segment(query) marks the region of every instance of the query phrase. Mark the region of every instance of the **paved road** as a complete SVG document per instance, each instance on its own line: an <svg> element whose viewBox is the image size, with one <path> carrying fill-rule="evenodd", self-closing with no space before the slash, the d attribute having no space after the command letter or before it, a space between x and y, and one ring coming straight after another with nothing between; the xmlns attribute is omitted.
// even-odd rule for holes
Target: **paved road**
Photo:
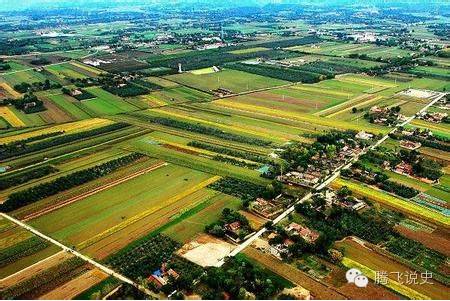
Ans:
<svg viewBox="0 0 450 301"><path fill-rule="evenodd" d="M426 111L430 107L447 95L443 93L436 97L428 104L415 114L400 124L396 125L390 132L381 138L375 143L357 155L352 158L348 163L342 165L335 170L330 176L325 179L320 183L316 184L313 188L315 190L320 190L328 186L335 179L340 175L341 170L349 168L352 164L358 160L362 155L382 144L385 140L389 138L389 135L397 131L401 127L405 126L413 120L420 114ZM268 230L264 227L258 231L252 236L232 250L228 256L231 257L235 256L253 243L257 239ZM309 192L292 206L287 209L281 214L273 220L273 224L277 224L295 210L295 205L301 203L305 202L311 198L312 194L313 193ZM215 265L219 267L224 264L224 258Z"/></svg>
<svg viewBox="0 0 450 301"><path fill-rule="evenodd" d="M7 219L25 229L59 247L65 251L71 253L76 256L98 268L107 274L116 278L123 282L127 283L135 287L146 294L156 299L160 299L160 296L153 292L147 289L130 279L122 275L92 259L80 253L52 238L40 232L34 228L8 215L4 213L0 213L0 216Z"/></svg>

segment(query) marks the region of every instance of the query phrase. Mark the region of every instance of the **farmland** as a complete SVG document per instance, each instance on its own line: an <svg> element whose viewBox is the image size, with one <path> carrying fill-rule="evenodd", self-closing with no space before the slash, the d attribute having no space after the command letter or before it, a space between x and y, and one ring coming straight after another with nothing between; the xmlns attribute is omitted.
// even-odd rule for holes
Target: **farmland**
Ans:
<svg viewBox="0 0 450 301"><path fill-rule="evenodd" d="M220 88L222 88L238 93L246 91L256 90L276 86L281 86L289 83L285 81L278 80L234 70L226 69L222 71L204 74L196 74L193 72L169 76L166 78L181 84L199 89L206 92Z"/></svg>
<svg viewBox="0 0 450 301"><path fill-rule="evenodd" d="M51 5L36 5L34 0L25 6L10 2L0 10L0 279L0 299L131 299L237 300L344 299L444 299L448 296L450 213L449 96L448 4L419 1L412 6L384 1L361 6L347 1L319 1L313 5L263 0L256 3L214 3L210 0L163 3L101 0L77 5L54 0ZM346 272L354 267L369 279L366 286L348 281ZM416 284L400 278L409 272L419 280L432 273L429 283ZM387 282L380 283L376 272L388 272Z"/></svg>
<svg viewBox="0 0 450 301"><path fill-rule="evenodd" d="M358 54L365 54L372 58L379 58L383 59L395 57L400 56L408 56L412 53L398 48L390 47L376 46L368 44L353 44L349 43L327 42L322 43L302 46L296 46L289 48L290 50L308 53L329 55L338 56L342 57L357 53Z"/></svg>

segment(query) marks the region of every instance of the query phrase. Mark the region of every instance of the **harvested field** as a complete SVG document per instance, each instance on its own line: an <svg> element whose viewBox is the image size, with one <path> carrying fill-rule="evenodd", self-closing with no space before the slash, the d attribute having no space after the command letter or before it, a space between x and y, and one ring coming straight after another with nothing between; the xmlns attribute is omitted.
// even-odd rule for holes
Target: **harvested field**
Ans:
<svg viewBox="0 0 450 301"><path fill-rule="evenodd" d="M92 269L69 281L65 283L53 290L39 297L38 299L47 300L68 300L73 298L79 294L86 290L92 286L100 282L108 277L108 275L98 269Z"/></svg>
<svg viewBox="0 0 450 301"><path fill-rule="evenodd" d="M357 241L347 238L335 244L338 247L342 247L345 249L344 256L375 271L382 271L393 272L389 274L389 278L395 281L397 280L396 272L400 272L413 271L410 267L404 265L384 255L372 250L372 246L369 244L361 241ZM444 299L448 296L449 290L446 286L432 279L432 284L410 284L406 283L400 284L402 286L433 299Z"/></svg>
<svg viewBox="0 0 450 301"><path fill-rule="evenodd" d="M427 247L431 249L435 250L449 257L450 257L450 247L449 243L450 231L446 229L437 229L430 233L427 231L416 230L416 231L404 226L396 226L396 230L407 238L415 240L422 243Z"/></svg>
<svg viewBox="0 0 450 301"><path fill-rule="evenodd" d="M245 210L240 210L239 213L241 214L249 220L250 225L252 228L253 229L260 229L268 220L254 214Z"/></svg>
<svg viewBox="0 0 450 301"><path fill-rule="evenodd" d="M281 261L269 254L262 253L251 247L249 247L244 250L244 254L248 256L270 270L296 284L301 286L310 291L314 298L315 299L322 299L326 300L333 299L338 300L347 299L344 295L340 293L334 288L330 286L312 279L303 272L297 269L292 266Z"/></svg>
<svg viewBox="0 0 450 301"><path fill-rule="evenodd" d="M47 109L47 110L40 113L41 118L48 124L57 123L63 123L68 122L76 120L66 112L56 105L51 101L45 97L41 97L41 99L44 103L44 104Z"/></svg>
<svg viewBox="0 0 450 301"><path fill-rule="evenodd" d="M4 288L8 287L26 280L43 271L53 266L60 264L73 256L69 253L62 251L57 253L39 261L19 271L0 280L0 290Z"/></svg>
<svg viewBox="0 0 450 301"><path fill-rule="evenodd" d="M179 250L177 252L178 255L195 263L203 267L214 266L234 249L233 245L229 243L209 235L205 234L201 234L190 242L186 244Z"/></svg>

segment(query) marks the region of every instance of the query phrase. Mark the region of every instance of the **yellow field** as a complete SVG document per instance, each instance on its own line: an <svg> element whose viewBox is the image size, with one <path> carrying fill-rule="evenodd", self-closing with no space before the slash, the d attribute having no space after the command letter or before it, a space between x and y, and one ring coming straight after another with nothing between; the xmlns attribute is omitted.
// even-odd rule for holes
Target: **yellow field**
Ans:
<svg viewBox="0 0 450 301"><path fill-rule="evenodd" d="M0 87L1 87L14 98L18 98L22 95L21 94L14 90L11 86L4 82L0 82Z"/></svg>
<svg viewBox="0 0 450 301"><path fill-rule="evenodd" d="M73 61L70 64L82 69L83 69L89 72L93 73L97 75L102 74L100 73L104 72L94 67L86 65Z"/></svg>
<svg viewBox="0 0 450 301"><path fill-rule="evenodd" d="M164 203L160 203L159 205L142 212L113 227L106 230L83 242L78 245L78 249L83 249L104 238L113 234L142 219L178 201L199 190L204 188L209 185L217 181L222 177L219 176L214 176L190 188L185 190L174 196L168 199Z"/></svg>
<svg viewBox="0 0 450 301"><path fill-rule="evenodd" d="M17 117L8 107L3 106L1 107L0 108L0 116L4 118L11 126L16 127L22 127L26 126L24 122Z"/></svg>
<svg viewBox="0 0 450 301"><path fill-rule="evenodd" d="M229 53L234 54L244 54L256 52L267 50L268 50L268 48L262 47L252 47L254 48L241 49L230 51L229 52Z"/></svg>
<svg viewBox="0 0 450 301"><path fill-rule="evenodd" d="M215 72L212 67L206 67L208 68L204 68L190 71L190 73L194 74L195 75L200 75L213 73Z"/></svg>
<svg viewBox="0 0 450 301"><path fill-rule="evenodd" d="M380 127L371 126L367 125L359 125L348 122L336 120L332 120L307 114L304 114L279 110L270 110L266 108L258 106L247 104L234 102L229 99L221 99L214 101L214 103L221 106L244 111L249 112L254 112L271 116L276 116L276 117L294 120L310 123L312 127L315 124L326 127L343 129L364 130L377 134L381 133L385 133L390 129L384 129Z"/></svg>
<svg viewBox="0 0 450 301"><path fill-rule="evenodd" d="M349 93L345 92L342 92L317 86L305 84L299 84L291 86L292 89L310 92L314 92L335 96L342 96L347 97Z"/></svg>
<svg viewBox="0 0 450 301"><path fill-rule="evenodd" d="M353 109L354 108L358 108L362 106L364 106L370 103L375 102L383 98L382 96L378 96L374 98L370 98L364 101L360 102L361 98L362 97L356 97L359 99L350 100L349 102L345 102L342 104L345 108L342 109L328 115L326 115L326 118L330 118L345 112L347 112ZM316 113L319 115L322 115L324 111ZM336 109L337 106L334 107L330 109Z"/></svg>
<svg viewBox="0 0 450 301"><path fill-rule="evenodd" d="M339 178L332 182L332 188L339 188L346 185L356 196L367 197L368 199L376 201L410 215L418 217L437 224L448 226L450 225L450 218L443 215L430 209L423 207L412 202L395 197L385 192L380 191L362 184L340 178Z"/></svg>
<svg viewBox="0 0 450 301"><path fill-rule="evenodd" d="M401 294L402 295L407 297L412 300L427 300L431 299L431 298L416 291L396 281L390 279L385 286ZM351 268L355 268L359 269L362 273L370 279L374 280L376 276L376 272L368 267L357 262L349 258L344 257L342 262L346 267Z"/></svg>
<svg viewBox="0 0 450 301"><path fill-rule="evenodd" d="M0 138L0 144L4 144L37 136L54 132L63 131L67 133L79 132L88 130L108 125L114 123L113 121L105 119L97 118L85 120L75 122L57 125L41 129L34 131L23 133L6 137Z"/></svg>
<svg viewBox="0 0 450 301"><path fill-rule="evenodd" d="M359 75L360 76L349 75L346 75L336 78L340 81L348 82L353 83L360 83L366 85L377 86L393 88L398 86L395 84L389 83L375 79L371 77Z"/></svg>

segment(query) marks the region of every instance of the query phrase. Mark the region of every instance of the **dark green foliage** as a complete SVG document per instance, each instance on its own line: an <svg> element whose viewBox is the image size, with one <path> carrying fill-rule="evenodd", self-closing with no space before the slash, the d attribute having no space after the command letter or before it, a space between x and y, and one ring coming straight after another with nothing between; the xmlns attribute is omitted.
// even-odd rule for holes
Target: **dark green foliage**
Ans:
<svg viewBox="0 0 450 301"><path fill-rule="evenodd" d="M179 243L166 236L159 234L148 237L142 240L132 248L128 248L115 254L108 258L106 263L112 267L118 272L123 274L126 276L136 280L139 277L148 277L154 271L160 268L162 263L168 262L173 257L172 253L180 247Z"/></svg>
<svg viewBox="0 0 450 301"><path fill-rule="evenodd" d="M413 164L413 168L414 174L420 177L427 178L434 181L439 179L443 174L442 170L442 166L440 164L433 160L421 157L417 162Z"/></svg>
<svg viewBox="0 0 450 301"><path fill-rule="evenodd" d="M31 94L25 94L21 99L13 100L11 103L18 109L28 114L42 111L46 110L46 109L43 102L36 97L35 95Z"/></svg>
<svg viewBox="0 0 450 301"><path fill-rule="evenodd" d="M252 163L250 162L246 162L246 161L220 155L216 155L212 157L213 160L223 162L237 166L253 169L255 169L259 167L259 164Z"/></svg>
<svg viewBox="0 0 450 301"><path fill-rule="evenodd" d="M0 60L0 71L6 71L11 69L11 66L6 62L2 60Z"/></svg>
<svg viewBox="0 0 450 301"><path fill-rule="evenodd" d="M231 299L246 299L246 292L254 294L257 299L271 299L284 288L286 287L286 282L272 274L267 272L244 258L240 256L226 259L226 263L220 268L211 267L207 269L206 274L201 280L211 289L203 294L203 299L224 299L224 292L230 294Z"/></svg>
<svg viewBox="0 0 450 301"><path fill-rule="evenodd" d="M188 143L188 146L190 146L207 150L223 154L230 156L236 157L252 161L267 164L273 164L273 161L268 158L265 156L254 154L247 152L236 150L229 148L223 147L197 141L192 141Z"/></svg>
<svg viewBox="0 0 450 301"><path fill-rule="evenodd" d="M313 73L308 71L304 71L294 68L284 68L276 66L270 65L253 65L242 63L234 63L226 66L230 68L237 70L251 73L259 75L264 76L275 78L292 82L313 83L319 82L321 80L326 78L325 76L317 73Z"/></svg>
<svg viewBox="0 0 450 301"><path fill-rule="evenodd" d="M42 177L58 171L57 169L49 165L43 166L10 175L2 176L0 178L0 190L1 190L18 185L25 183L33 179L41 178Z"/></svg>
<svg viewBox="0 0 450 301"><path fill-rule="evenodd" d="M43 82L37 82L31 83L23 82L19 84L15 84L13 88L17 91L21 93L33 92L49 90L50 89L54 89L61 88L61 84L52 82L51 81L47 79Z"/></svg>
<svg viewBox="0 0 450 301"><path fill-rule="evenodd" d="M141 291L139 290L135 287L127 283L122 283L119 289L116 291L110 296L109 296L108 300L148 300L149 297Z"/></svg>
<svg viewBox="0 0 450 301"><path fill-rule="evenodd" d="M8 212L60 192L80 185L106 175L114 171L123 166L135 161L143 156L142 154L134 153L104 163L84 170L78 171L73 173L56 179L50 182L40 184L30 188L13 193L12 193L4 203L0 205L1 211Z"/></svg>
<svg viewBox="0 0 450 301"><path fill-rule="evenodd" d="M307 37L296 38L277 41L265 42L257 44L258 47L275 48L285 48L304 45L316 43L318 43L322 41L319 37L315 36L305 36Z"/></svg>
<svg viewBox="0 0 450 301"><path fill-rule="evenodd" d="M26 154L37 151L44 150L49 148L67 143L73 142L109 132L130 126L125 123L115 123L110 125L82 132L74 133L56 137L33 143L28 143L32 141L25 140L27 141L22 140L17 142L13 142L8 144L0 145L0 159L5 159Z"/></svg>
<svg viewBox="0 0 450 301"><path fill-rule="evenodd" d="M205 231L210 234L221 238L225 237L225 233L237 239L239 238L241 239L248 235L252 230L250 226L247 218L238 212L228 208L224 208L221 215L220 219L218 221L208 225L205 227ZM240 227L237 233L226 232L225 225L233 223L234 222L240 222Z"/></svg>
<svg viewBox="0 0 450 301"><path fill-rule="evenodd" d="M166 74L177 72L179 63L181 63L183 70L190 70L208 67L215 65L222 65L226 63L234 62L257 57L269 59L284 58L295 55L281 50L264 50L256 52L236 54L228 52L235 49L225 48L219 48L221 49L216 49L200 51L195 51L170 55L163 55L150 58L148 61L151 67L164 67L170 69L164 72Z"/></svg>
<svg viewBox="0 0 450 301"><path fill-rule="evenodd" d="M154 83L150 82L141 79L137 79L133 81L133 83L139 86L142 86L146 88L154 91L155 90L159 90L164 88Z"/></svg>
<svg viewBox="0 0 450 301"><path fill-rule="evenodd" d="M163 117L153 117L140 114L133 114L137 117L142 120L166 126L180 129L188 131L217 137L222 139L234 141L244 143L262 146L269 146L272 142L256 138L253 138L223 131L219 129L198 124L191 123Z"/></svg>
<svg viewBox="0 0 450 301"><path fill-rule="evenodd" d="M14 262L19 259L33 254L39 251L44 249L50 245L47 241L43 240L36 236L34 236L11 246L5 249L2 249L0 256L0 268Z"/></svg>
<svg viewBox="0 0 450 301"><path fill-rule="evenodd" d="M113 86L103 85L102 88L107 91L113 94L117 95L121 97L130 97L142 95L146 94L150 92L147 88L142 87L132 83L128 83L123 86Z"/></svg>
<svg viewBox="0 0 450 301"><path fill-rule="evenodd" d="M73 93L71 93L72 91L64 87L60 90L65 94L71 96L80 101L86 100L89 99L96 98L96 96L86 90L82 89L80 89L78 90L82 93L81 94L75 95L70 95Z"/></svg>
<svg viewBox="0 0 450 301"><path fill-rule="evenodd" d="M245 181L229 177L225 177L209 185L208 188L214 189L223 193L231 195L241 199L245 202L253 201L258 197L264 196L265 191L265 187L260 185Z"/></svg>

